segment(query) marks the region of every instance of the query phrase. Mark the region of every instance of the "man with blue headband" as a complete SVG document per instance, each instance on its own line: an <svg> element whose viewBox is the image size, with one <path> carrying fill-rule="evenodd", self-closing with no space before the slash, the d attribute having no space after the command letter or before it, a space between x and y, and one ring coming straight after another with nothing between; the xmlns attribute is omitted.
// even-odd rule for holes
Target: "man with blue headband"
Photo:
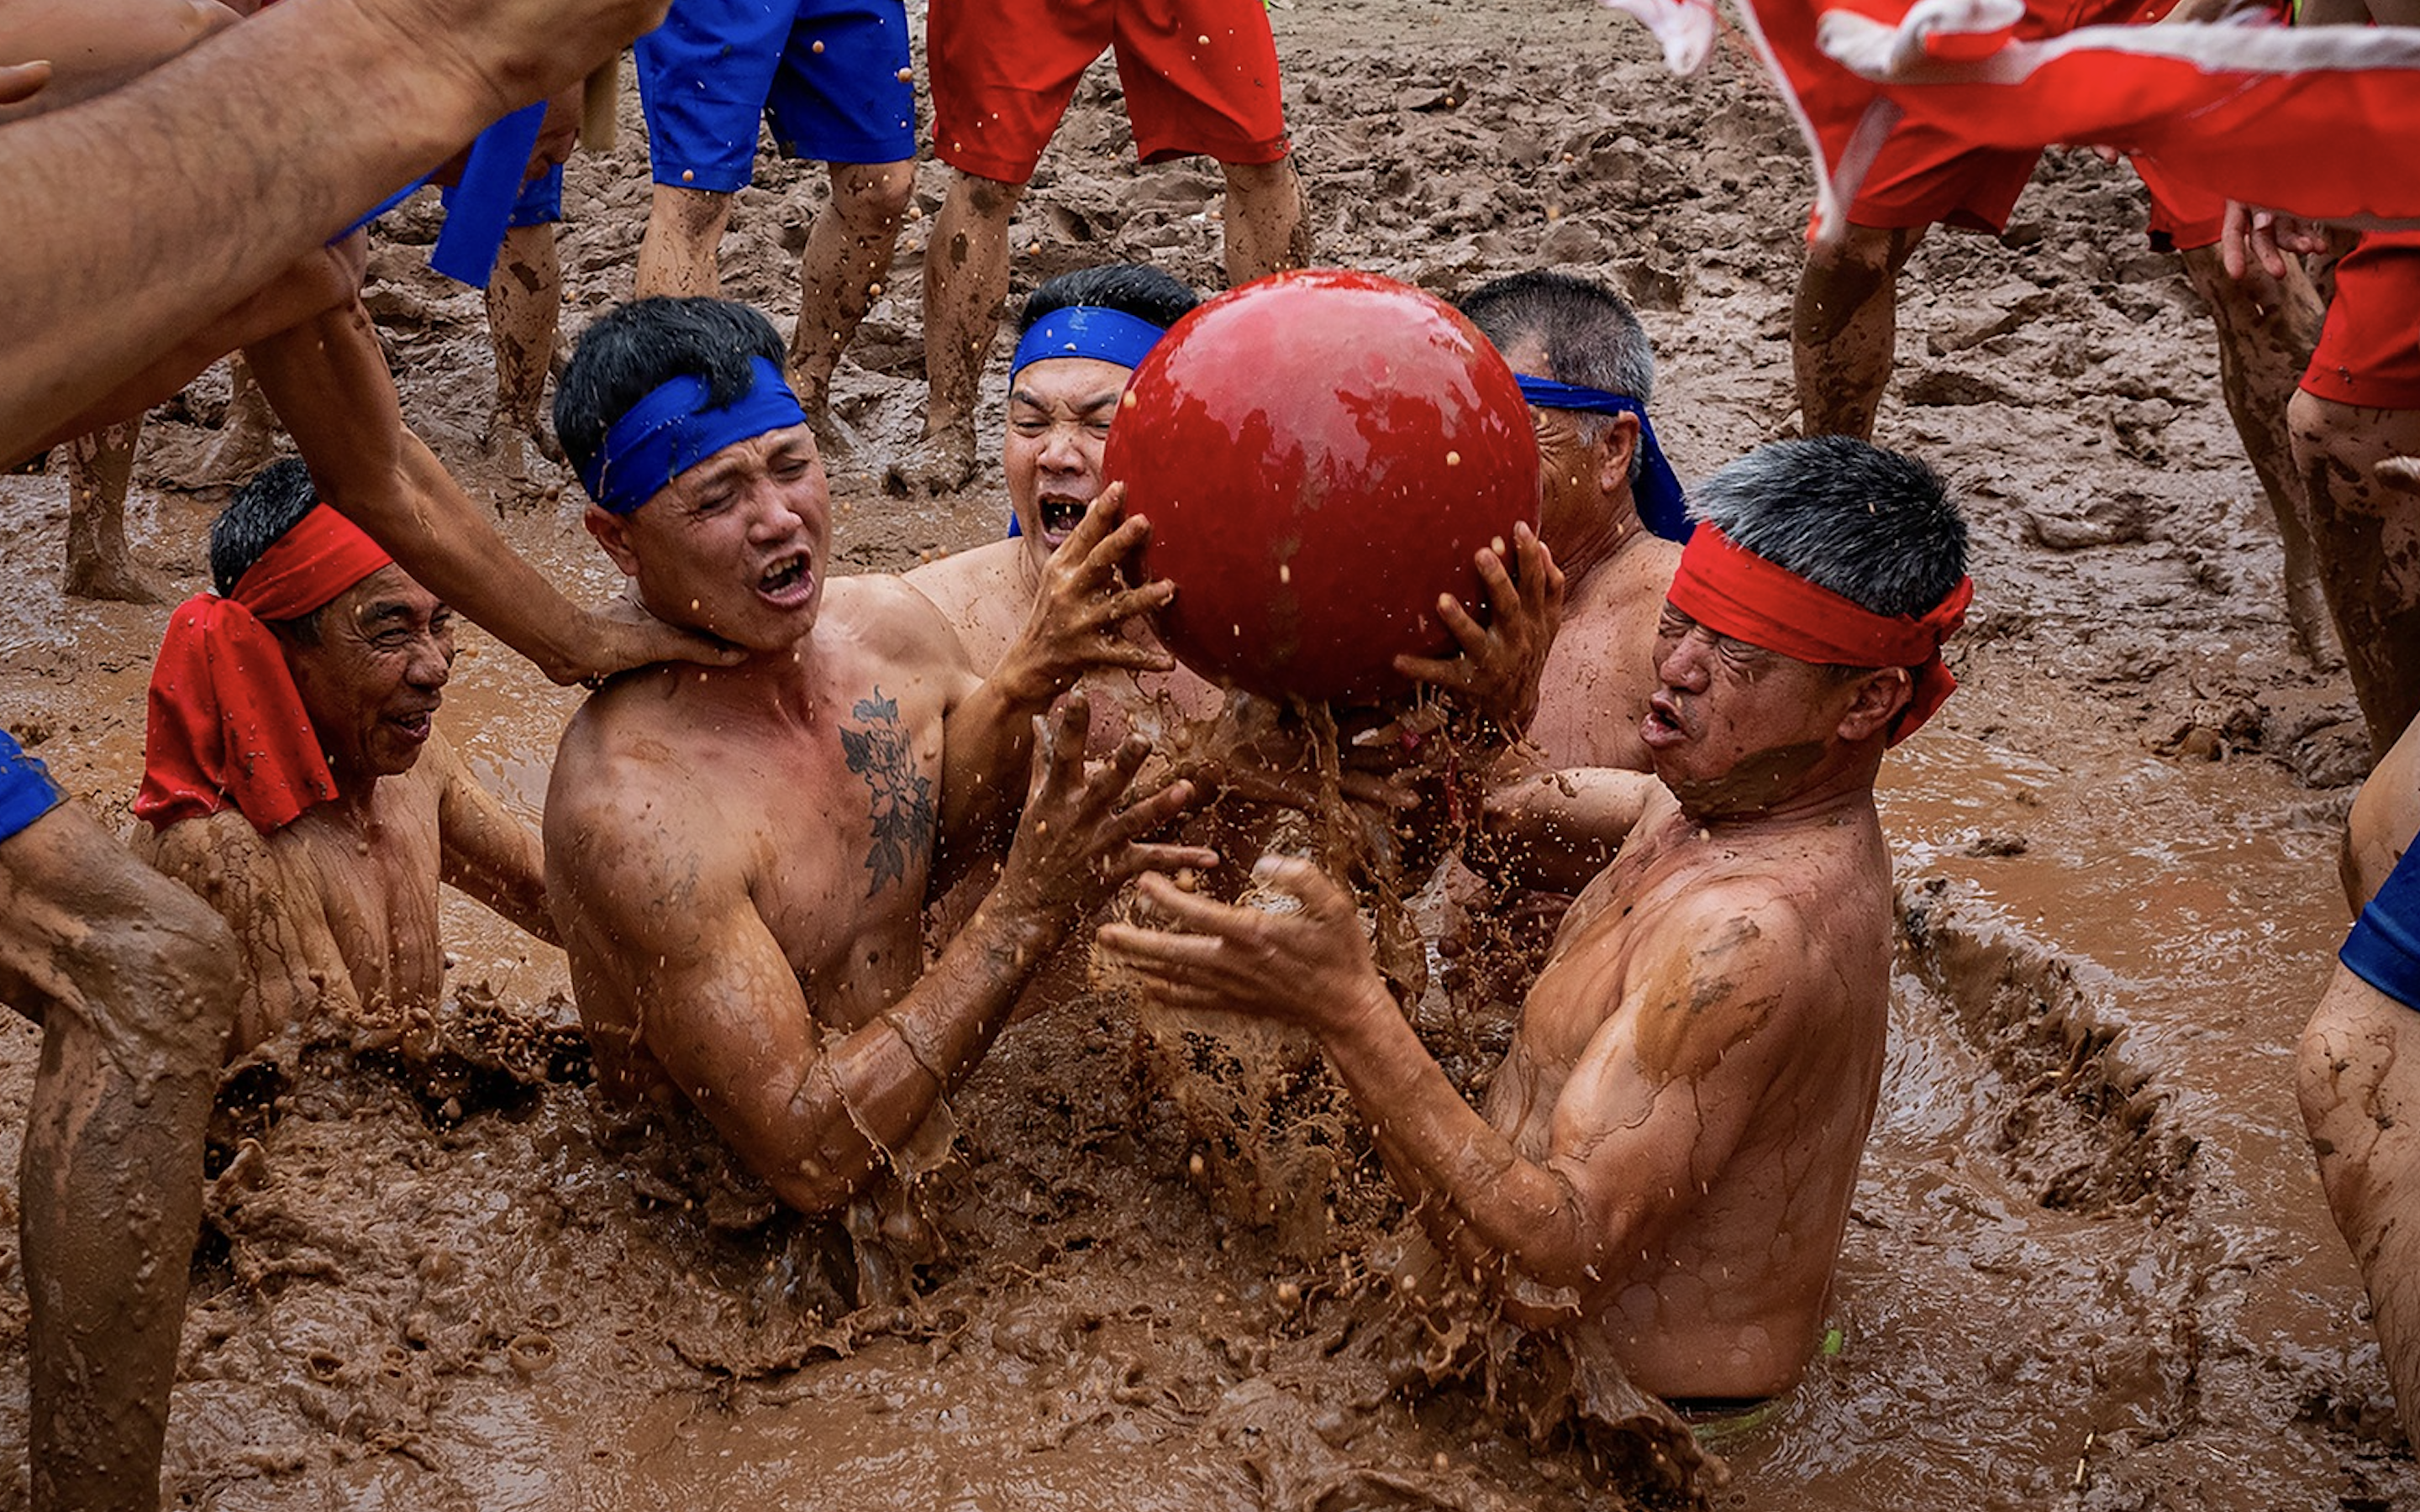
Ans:
<svg viewBox="0 0 2420 1512"><path fill-rule="evenodd" d="M1464 298L1460 306L1512 366L1529 406L1543 461L1540 534L1566 579L1563 618L1541 684L1538 713L1528 733L1550 767L1616 767L1643 772L1652 766L1638 726L1654 686L1651 662L1655 623L1687 534L1681 490L1646 415L1653 380L1653 358L1647 335L1624 301L1603 285L1562 274L1534 270L1490 282Z"/></svg>
<svg viewBox="0 0 2420 1512"><path fill-rule="evenodd" d="M812 1214L871 1199L883 1170L986 1050L1031 971L1117 882L1142 863L1209 865L1208 852L1136 842L1190 801L1187 783L1119 809L1147 747L1132 738L1088 776L1084 698L1036 718L1092 663L1138 659L1118 624L1167 600L1166 586L1125 589L1117 567L1146 532L1094 512L1046 571L1024 632L983 678L938 610L896 578L830 576L830 504L812 430L783 379L782 338L757 311L715 299L647 299L618 308L588 329L557 392L556 429L593 502L585 522L651 613L740 647L747 659L725 669L666 664L605 684L566 730L544 815L549 892L603 1085L617 1098L695 1110L780 1200ZM1024 813L989 896L928 971L921 927L927 895L996 844L1022 799Z"/></svg>
<svg viewBox="0 0 2420 1512"><path fill-rule="evenodd" d="M913 569L906 579L943 611L979 669L988 669L1007 651L1030 617L1047 563L1105 491L1103 458L1109 430L1134 369L1172 324L1200 302L1193 290L1159 270L1134 264L1110 264L1069 272L1046 282L1028 298L1019 317L1019 340L1011 363L1009 400L1001 459L1011 511L1008 536ZM1165 700L1188 718L1213 715L1221 703L1220 692L1189 671L1168 662L1163 668L1094 679L1095 755L1102 754L1123 737L1134 709ZM1138 620L1127 631L1139 648L1159 649L1147 625Z"/></svg>

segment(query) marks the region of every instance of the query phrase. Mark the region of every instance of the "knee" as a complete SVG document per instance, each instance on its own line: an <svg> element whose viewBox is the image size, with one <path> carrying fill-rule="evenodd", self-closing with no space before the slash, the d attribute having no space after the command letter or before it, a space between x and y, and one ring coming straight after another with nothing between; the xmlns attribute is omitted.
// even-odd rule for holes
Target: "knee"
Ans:
<svg viewBox="0 0 2420 1512"><path fill-rule="evenodd" d="M904 218L913 193L915 177L912 162L885 164L835 166L832 173L833 207L851 228L869 228L878 231L893 230Z"/></svg>
<svg viewBox="0 0 2420 1512"><path fill-rule="evenodd" d="M1269 163L1221 163L1229 193L1240 199L1248 199L1283 192L1293 185L1295 178L1291 159L1287 157Z"/></svg>
<svg viewBox="0 0 2420 1512"><path fill-rule="evenodd" d="M950 193L964 209L979 218L1005 223L1022 197L1026 185L989 178L959 170L954 173Z"/></svg>

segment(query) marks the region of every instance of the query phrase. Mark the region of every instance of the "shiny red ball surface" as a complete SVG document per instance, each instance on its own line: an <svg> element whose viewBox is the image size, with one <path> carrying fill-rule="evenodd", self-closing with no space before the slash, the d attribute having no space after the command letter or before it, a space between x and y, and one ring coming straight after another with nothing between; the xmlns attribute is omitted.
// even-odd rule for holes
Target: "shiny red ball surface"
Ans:
<svg viewBox="0 0 2420 1512"><path fill-rule="evenodd" d="M1450 655L1455 642L1435 611L1439 594L1451 593L1483 617L1486 598L1472 555L1537 519L1539 459L1527 409L1510 369L1474 326L1441 300L1374 274L1322 270L1276 274L1207 302L1178 322L1135 372L1107 441L1106 476L1127 485L1126 509L1153 525L1138 569L1178 587L1156 629L1172 654L1204 678L1270 696L1361 702L1397 694L1407 686L1390 666L1397 654Z"/></svg>

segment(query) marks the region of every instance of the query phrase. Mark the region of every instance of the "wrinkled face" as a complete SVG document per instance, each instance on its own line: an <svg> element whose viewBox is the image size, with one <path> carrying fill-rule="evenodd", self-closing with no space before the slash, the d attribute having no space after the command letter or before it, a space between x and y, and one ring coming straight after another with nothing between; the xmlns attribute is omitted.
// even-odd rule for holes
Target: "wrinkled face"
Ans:
<svg viewBox="0 0 2420 1512"><path fill-rule="evenodd" d="M1023 534L1037 561L1044 560L1067 537L1104 486L1102 461L1109 430L1132 370L1100 359L1070 357L1033 362L1015 375L1010 396L1002 458L1011 502Z"/></svg>
<svg viewBox="0 0 2420 1512"><path fill-rule="evenodd" d="M1606 465L1604 443L1591 444L1581 438L1581 416L1574 411L1529 407L1528 412L1539 447L1541 466L1540 538L1552 553L1568 554L1574 543L1603 519L1608 508L1603 476ZM1532 338L1517 342L1502 355L1517 374L1544 375L1547 370L1544 342Z"/></svg>
<svg viewBox="0 0 2420 1512"><path fill-rule="evenodd" d="M1858 681L1841 679L1827 669L1714 632L1667 602L1659 621L1653 656L1657 685L1640 728L1657 776L1692 814L1714 815L1755 811L1791 795L1842 737L1842 724L1857 696Z"/></svg>
<svg viewBox="0 0 2420 1512"><path fill-rule="evenodd" d="M392 777L411 770L429 736L455 655L453 612L398 567L391 564L368 576L318 612L318 644L307 645L281 637L287 663L321 745L334 768L346 776Z"/></svg>
<svg viewBox="0 0 2420 1512"><path fill-rule="evenodd" d="M683 472L632 514L620 517L592 506L587 526L625 573L636 579L641 603L657 617L756 651L783 650L813 629L819 608L830 540L830 510L826 479L810 428L800 424L736 442Z"/></svg>

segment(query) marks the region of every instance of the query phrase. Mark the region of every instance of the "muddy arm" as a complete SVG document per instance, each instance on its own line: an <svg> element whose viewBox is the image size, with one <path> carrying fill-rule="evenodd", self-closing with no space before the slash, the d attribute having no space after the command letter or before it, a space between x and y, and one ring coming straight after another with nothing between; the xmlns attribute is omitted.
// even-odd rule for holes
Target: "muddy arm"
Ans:
<svg viewBox="0 0 2420 1512"><path fill-rule="evenodd" d="M536 833L474 778L442 734L433 736L421 760L431 763L442 783L439 812L442 878L544 943L558 946L562 943L549 908L540 840Z"/></svg>
<svg viewBox="0 0 2420 1512"><path fill-rule="evenodd" d="M1491 853L1502 862L1503 880L1522 887L1575 894L1608 865L1661 785L1652 774L1607 768L1581 768L1528 775L1494 787L1484 800L1484 825L1495 844Z"/></svg>

